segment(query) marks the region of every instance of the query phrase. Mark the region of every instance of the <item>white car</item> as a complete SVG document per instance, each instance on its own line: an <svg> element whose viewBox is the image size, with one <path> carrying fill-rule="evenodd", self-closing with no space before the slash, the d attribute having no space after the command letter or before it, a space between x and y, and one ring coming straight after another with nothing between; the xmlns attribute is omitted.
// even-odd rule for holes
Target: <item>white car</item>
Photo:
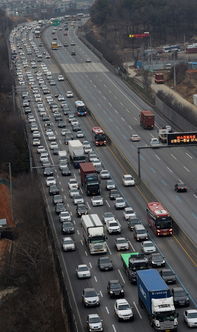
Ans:
<svg viewBox="0 0 197 332"><path fill-rule="evenodd" d="M35 131L34 130L32 134L33 138L40 138L41 136L40 132L36 130Z"/></svg>
<svg viewBox="0 0 197 332"><path fill-rule="evenodd" d="M59 217L59 221L62 222L67 221L71 221L72 220L71 213L70 215L69 211L62 211L61 213L60 211Z"/></svg>
<svg viewBox="0 0 197 332"><path fill-rule="evenodd" d="M73 188L69 190L69 194L71 198L73 198L80 195L79 190L77 188Z"/></svg>
<svg viewBox="0 0 197 332"><path fill-rule="evenodd" d="M76 205L82 203L84 203L84 199L80 194L78 195L74 195L73 199L73 203Z"/></svg>
<svg viewBox="0 0 197 332"><path fill-rule="evenodd" d="M84 148L84 152L87 153L92 152L92 148L89 142L87 141L83 141L82 143Z"/></svg>
<svg viewBox="0 0 197 332"><path fill-rule="evenodd" d="M50 144L50 149L52 150L56 148L58 148L58 143L56 141L52 141Z"/></svg>
<svg viewBox="0 0 197 332"><path fill-rule="evenodd" d="M47 186L55 185L56 184L56 180L55 177L51 176L49 177L47 177L46 182Z"/></svg>
<svg viewBox="0 0 197 332"><path fill-rule="evenodd" d="M129 242L126 238L122 237L118 237L120 238L116 238L115 243L115 244L117 251L124 250L128 250L129 248Z"/></svg>
<svg viewBox="0 0 197 332"><path fill-rule="evenodd" d="M32 141L33 146L39 146L40 144L40 139L38 138L33 138L33 143Z"/></svg>
<svg viewBox="0 0 197 332"><path fill-rule="evenodd" d="M46 152L46 150L44 146L41 145L37 147L37 151L39 154L43 152Z"/></svg>
<svg viewBox="0 0 197 332"><path fill-rule="evenodd" d="M127 220L132 218L136 218L137 216L136 217L136 212L134 211L132 207L125 207L124 209L123 216L124 214L124 219Z"/></svg>
<svg viewBox="0 0 197 332"><path fill-rule="evenodd" d="M58 101L65 101L65 100L64 96L60 95L58 97Z"/></svg>
<svg viewBox="0 0 197 332"><path fill-rule="evenodd" d="M118 220L114 218L115 219L113 219L106 221L106 227L109 234L117 233L121 233L121 226Z"/></svg>
<svg viewBox="0 0 197 332"><path fill-rule="evenodd" d="M109 190L116 189L116 186L115 182L111 179L110 179L106 181L106 189Z"/></svg>
<svg viewBox="0 0 197 332"><path fill-rule="evenodd" d="M152 241L148 240L147 241L143 241L141 245L142 246L142 250L144 253L145 254L149 254L153 253L157 251L156 247Z"/></svg>
<svg viewBox="0 0 197 332"><path fill-rule="evenodd" d="M151 137L150 144L153 148L161 147L159 146L161 146L160 142L158 138L153 137L152 139Z"/></svg>
<svg viewBox="0 0 197 332"><path fill-rule="evenodd" d="M79 187L77 180L74 178L70 178L68 184L69 189L78 189Z"/></svg>
<svg viewBox="0 0 197 332"><path fill-rule="evenodd" d="M119 320L133 320L134 316L132 309L130 305L126 299L117 299L115 302L114 306L114 310L116 315Z"/></svg>
<svg viewBox="0 0 197 332"><path fill-rule="evenodd" d="M76 269L77 277L80 279L90 278L91 276L91 272L89 267L85 264L82 264L78 265Z"/></svg>
<svg viewBox="0 0 197 332"><path fill-rule="evenodd" d="M103 199L101 196L94 196L91 198L91 202L93 206L102 206L104 204Z"/></svg>
<svg viewBox="0 0 197 332"><path fill-rule="evenodd" d="M64 237L62 240L62 247L63 251L72 251L76 250L76 247L74 242L72 238L70 237Z"/></svg>
<svg viewBox="0 0 197 332"><path fill-rule="evenodd" d="M105 223L109 220L114 220L115 218L112 212L104 212L103 217L104 223Z"/></svg>
<svg viewBox="0 0 197 332"><path fill-rule="evenodd" d="M131 177L133 176L129 174L125 174L124 176L123 174L122 182L123 180L123 185L126 186L135 186L135 181L133 177Z"/></svg>
<svg viewBox="0 0 197 332"><path fill-rule="evenodd" d="M59 74L61 75L58 75L58 81L64 81L64 79L63 75Z"/></svg>
<svg viewBox="0 0 197 332"><path fill-rule="evenodd" d="M197 309L187 309L189 310L185 310L184 313L184 320L188 327L197 327Z"/></svg>
<svg viewBox="0 0 197 332"><path fill-rule="evenodd" d="M111 177L110 172L107 170L103 169L102 171L101 169L100 175L101 179L110 179Z"/></svg>
<svg viewBox="0 0 197 332"><path fill-rule="evenodd" d="M67 91L66 94L67 99L68 98L72 98L74 96L72 92L73 91Z"/></svg>
<svg viewBox="0 0 197 332"><path fill-rule="evenodd" d="M124 209L126 206L126 202L123 197L117 197L115 200L115 204L114 204L116 209Z"/></svg>

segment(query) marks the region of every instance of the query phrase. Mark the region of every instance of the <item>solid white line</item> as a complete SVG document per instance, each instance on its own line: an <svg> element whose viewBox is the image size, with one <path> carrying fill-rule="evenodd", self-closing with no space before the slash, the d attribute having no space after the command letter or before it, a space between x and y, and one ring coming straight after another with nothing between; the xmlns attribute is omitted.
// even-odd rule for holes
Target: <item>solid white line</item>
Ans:
<svg viewBox="0 0 197 332"><path fill-rule="evenodd" d="M124 284L125 282L125 281L120 270L118 268L118 273L119 273L121 278Z"/></svg>
<svg viewBox="0 0 197 332"><path fill-rule="evenodd" d="M107 306L105 307L108 314L109 314L109 310Z"/></svg>
<svg viewBox="0 0 197 332"><path fill-rule="evenodd" d="M140 318L141 319L142 319L142 315L141 315L139 310L135 302L136 301L133 301L134 307L135 305L136 311L137 311Z"/></svg>

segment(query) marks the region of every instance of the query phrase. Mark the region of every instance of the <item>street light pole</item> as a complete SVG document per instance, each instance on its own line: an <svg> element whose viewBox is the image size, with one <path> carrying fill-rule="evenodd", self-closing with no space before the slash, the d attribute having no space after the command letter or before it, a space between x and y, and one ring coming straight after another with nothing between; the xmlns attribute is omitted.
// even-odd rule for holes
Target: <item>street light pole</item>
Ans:
<svg viewBox="0 0 197 332"><path fill-rule="evenodd" d="M9 186L11 198L10 200L11 210L12 220L13 218L13 192L12 179L12 175L11 162L8 162L9 178Z"/></svg>

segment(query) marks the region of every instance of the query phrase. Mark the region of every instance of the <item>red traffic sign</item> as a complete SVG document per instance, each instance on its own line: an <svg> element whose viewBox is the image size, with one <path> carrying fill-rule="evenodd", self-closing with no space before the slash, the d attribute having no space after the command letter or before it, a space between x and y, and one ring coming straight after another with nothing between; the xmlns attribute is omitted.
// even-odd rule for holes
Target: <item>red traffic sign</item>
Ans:
<svg viewBox="0 0 197 332"><path fill-rule="evenodd" d="M148 33L143 33L141 34L129 34L129 38L146 38L150 36L150 34Z"/></svg>

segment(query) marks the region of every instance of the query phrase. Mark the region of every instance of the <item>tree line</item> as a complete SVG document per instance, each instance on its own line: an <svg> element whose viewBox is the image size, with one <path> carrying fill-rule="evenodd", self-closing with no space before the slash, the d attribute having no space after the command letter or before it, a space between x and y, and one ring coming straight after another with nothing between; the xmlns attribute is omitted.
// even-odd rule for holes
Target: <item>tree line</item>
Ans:
<svg viewBox="0 0 197 332"><path fill-rule="evenodd" d="M196 0L184 1L186 0L107 0L96 0L93 5L90 13L93 24L100 26L107 30L106 26L111 26L111 29L117 30L117 39L121 38L125 39L125 44L129 44L128 34L133 33L142 33L146 31L149 31L155 44L173 43L179 41L190 40L195 34L197 30L197 21Z"/></svg>

